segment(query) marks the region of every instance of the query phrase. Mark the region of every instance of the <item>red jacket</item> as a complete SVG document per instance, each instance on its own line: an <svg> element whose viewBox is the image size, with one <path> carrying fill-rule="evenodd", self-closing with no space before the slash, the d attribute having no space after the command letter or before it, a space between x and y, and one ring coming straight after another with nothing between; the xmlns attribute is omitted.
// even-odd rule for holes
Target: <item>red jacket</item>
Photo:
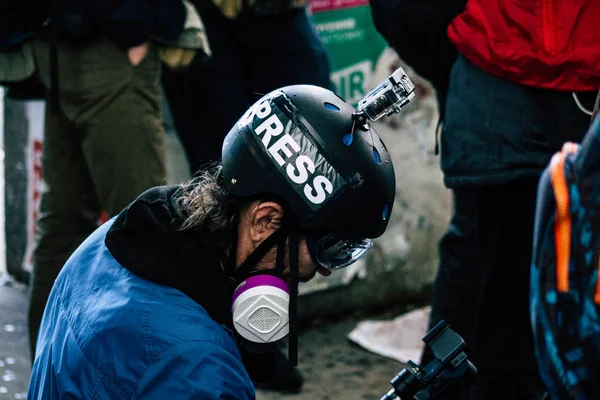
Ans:
<svg viewBox="0 0 600 400"><path fill-rule="evenodd" d="M448 35L463 56L488 72L506 79L535 87L571 91L599 90L600 86L600 0L469 0L464 12L457 17L448 28Z"/></svg>

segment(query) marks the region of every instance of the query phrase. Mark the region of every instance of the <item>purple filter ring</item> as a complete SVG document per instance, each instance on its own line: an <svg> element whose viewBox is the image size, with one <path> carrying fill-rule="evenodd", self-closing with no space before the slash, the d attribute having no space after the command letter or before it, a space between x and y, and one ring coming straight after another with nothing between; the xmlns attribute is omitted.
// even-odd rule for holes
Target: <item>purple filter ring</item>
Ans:
<svg viewBox="0 0 600 400"><path fill-rule="evenodd" d="M287 284L283 279L270 275L257 275L247 279L235 289L232 301L232 304L234 304L238 297L246 291L256 287L263 286L268 286L275 287L285 292L289 295L289 288Z"/></svg>

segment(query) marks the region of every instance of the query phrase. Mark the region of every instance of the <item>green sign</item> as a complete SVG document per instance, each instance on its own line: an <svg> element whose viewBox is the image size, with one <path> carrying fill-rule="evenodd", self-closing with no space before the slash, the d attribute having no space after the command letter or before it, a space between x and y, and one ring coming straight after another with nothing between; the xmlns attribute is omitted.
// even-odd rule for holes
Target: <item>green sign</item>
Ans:
<svg viewBox="0 0 600 400"><path fill-rule="evenodd" d="M386 47L386 42L377 32L372 21L370 8L365 0L347 0L343 1L329 0L316 0L311 3L312 19L316 29L329 54L332 69L331 78L337 93L355 106L376 82L372 82L372 76L377 61Z"/></svg>

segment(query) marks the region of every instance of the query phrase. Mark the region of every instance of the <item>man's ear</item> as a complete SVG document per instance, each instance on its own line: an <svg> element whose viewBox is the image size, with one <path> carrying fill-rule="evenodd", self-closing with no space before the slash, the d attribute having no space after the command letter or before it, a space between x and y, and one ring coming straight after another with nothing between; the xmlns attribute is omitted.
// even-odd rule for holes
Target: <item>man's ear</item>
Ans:
<svg viewBox="0 0 600 400"><path fill-rule="evenodd" d="M282 206L275 202L269 201L259 202L251 211L251 217L250 232L252 240L256 243L260 243L281 227L284 212Z"/></svg>

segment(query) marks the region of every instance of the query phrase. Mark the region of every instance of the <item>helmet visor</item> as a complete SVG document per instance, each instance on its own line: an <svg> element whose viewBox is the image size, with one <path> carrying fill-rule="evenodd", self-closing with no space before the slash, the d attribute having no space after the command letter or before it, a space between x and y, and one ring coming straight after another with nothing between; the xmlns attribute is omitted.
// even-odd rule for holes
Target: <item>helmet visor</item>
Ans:
<svg viewBox="0 0 600 400"><path fill-rule="evenodd" d="M373 244L372 239L358 238L346 238L336 233L331 233L318 238L307 238L308 247L314 261L321 266L331 270L335 270L344 268L354 263L366 254Z"/></svg>

